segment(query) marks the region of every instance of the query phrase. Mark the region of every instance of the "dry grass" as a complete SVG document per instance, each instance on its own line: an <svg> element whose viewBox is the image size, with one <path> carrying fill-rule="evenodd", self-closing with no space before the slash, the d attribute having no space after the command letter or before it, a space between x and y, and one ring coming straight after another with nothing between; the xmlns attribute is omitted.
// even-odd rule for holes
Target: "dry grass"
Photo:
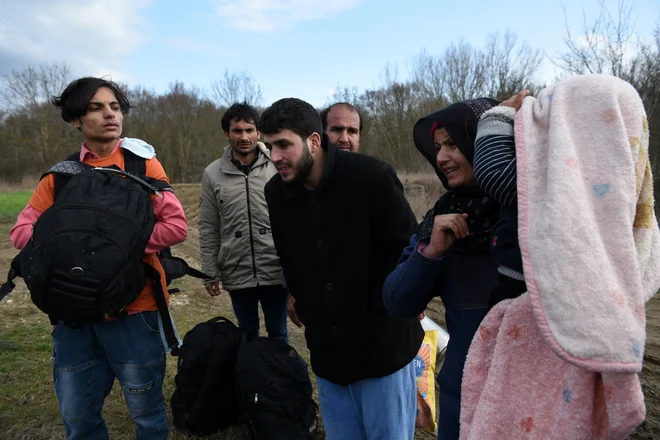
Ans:
<svg viewBox="0 0 660 440"><path fill-rule="evenodd" d="M426 193L436 200L445 192L445 190L437 176L433 173L399 173L398 176L403 184L416 184L424 186Z"/></svg>
<svg viewBox="0 0 660 440"><path fill-rule="evenodd" d="M404 185L404 188L408 189L412 186L422 189L421 195L417 190L413 192L413 196L407 196L412 209L418 219L422 219L424 215L433 205L445 191L438 177L432 173L400 173L399 178Z"/></svg>
<svg viewBox="0 0 660 440"><path fill-rule="evenodd" d="M8 182L0 180L0 193L7 193L27 191L32 191L37 185L39 181L39 176L26 176L19 182Z"/></svg>
<svg viewBox="0 0 660 440"><path fill-rule="evenodd" d="M37 310L30 300L28 291L20 281L17 288L0 305L0 377L0 440L46 440L63 438L64 432L53 387L50 357L51 348L50 325L46 316ZM197 280L185 278L175 282L182 292L171 297L170 308L179 332L182 336L196 324L216 316L225 316L236 322L229 297L225 294L215 298L209 297ZM184 207L189 223L188 241L174 247L173 252L198 267L198 249L199 237L197 229L199 185L175 185L176 192ZM130 418L119 386L116 382L112 391L105 401L103 413L112 439L127 440L135 437L134 424ZM16 251L9 244L8 233L14 219L0 220L0 272L4 272ZM289 329L291 345L309 362L309 353L306 347L303 330L291 325ZM168 355L164 392L169 412L169 400L174 390L174 377L176 373L176 359ZM250 437L243 427L235 427L204 439L211 440L246 440ZM430 316L441 322L442 306L436 300L429 309ZM189 439L184 434L177 432L171 425L170 438L174 440ZM422 439L435 438L434 434L419 432L415 438ZM325 437L321 426L316 438L321 439ZM314 384L314 377L310 369L310 376ZM318 403L318 397L315 390L314 397Z"/></svg>
<svg viewBox="0 0 660 440"><path fill-rule="evenodd" d="M19 283L17 289L0 304L0 408L0 440L47 440L63 438L64 432L53 388L50 355L51 348L50 327L47 317L35 308L23 283ZM648 336L644 370L641 375L647 406L647 419L645 424L629 438L636 440L660 438L660 297L649 302L648 317ZM230 301L227 294L214 298L209 297L197 280L185 279L176 282L183 293L172 295L170 308L181 336L197 323L215 316L225 316L235 321ZM197 229L199 185L175 185L177 194L184 206L190 226L188 240L174 248L174 253L197 266L199 237ZM130 418L119 387L116 383L104 406L104 415L112 439L126 440L135 438L134 424ZM434 175L416 174L400 176L404 184L423 185L425 192L409 202L418 216L423 215L441 194L442 188ZM15 252L9 243L8 233L14 219L0 219L0 272L2 276ZM174 390L175 358L168 356L164 392L169 412L169 400ZM289 327L291 343L309 363L309 354L305 344L303 331L293 326ZM245 440L249 438L245 429L238 427L204 438L208 440ZM428 305L427 314L444 327L444 310L439 299L435 299ZM435 434L417 431L415 439L435 439ZM187 440L188 437L172 429L169 437L174 440ZM325 438L321 430L317 438Z"/></svg>

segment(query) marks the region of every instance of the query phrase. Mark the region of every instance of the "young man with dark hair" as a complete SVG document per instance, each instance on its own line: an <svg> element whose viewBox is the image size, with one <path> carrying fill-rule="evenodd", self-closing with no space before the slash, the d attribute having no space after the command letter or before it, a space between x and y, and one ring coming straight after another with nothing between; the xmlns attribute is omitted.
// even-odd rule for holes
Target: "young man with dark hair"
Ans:
<svg viewBox="0 0 660 440"><path fill-rule="evenodd" d="M163 325L159 315L154 285L148 281L139 296L128 305L119 316L88 324L75 324L58 321L53 330L53 365L54 385L67 438L72 440L109 437L102 414L103 403L116 378L120 381L130 414L137 426L136 439L165 439L168 435L167 416L162 389L166 366ZM60 108L62 118L82 133L84 141L75 159L95 167L117 167L125 170L125 156L138 157L144 160L146 177L169 183L162 166L155 157L153 147L137 139L121 138L123 118L130 108L127 98L115 83L99 78L84 77L72 82L59 97L52 99L53 104ZM187 223L182 206L171 191L161 191L162 197L151 197L155 224L141 261L159 271L164 297L167 302L165 275L156 253L165 248L185 240L187 233ZM17 249L25 248L32 236L32 226L42 214L55 203L56 193L55 174L47 174L40 182L10 233L10 239ZM87 234L81 243L71 243L71 249L99 249L99 240L93 241ZM94 252L78 259L86 264L92 264ZM84 269L77 267L70 273L80 276ZM85 287L69 286L73 290Z"/></svg>
<svg viewBox="0 0 660 440"><path fill-rule="evenodd" d="M360 136L362 132L363 126L361 114L357 108L349 103L345 102L338 102L324 109L320 114L324 131L328 136L331 142L336 145L342 150L354 152L358 152L360 145Z"/></svg>
<svg viewBox="0 0 660 440"><path fill-rule="evenodd" d="M418 319L395 319L388 315L382 300L383 283L388 273L394 269L401 253L418 224L403 193L403 187L391 166L377 158L340 151L322 131L322 121L310 104L293 97L277 101L263 113L259 126L279 174L269 181L265 189L276 248L290 292L295 299L295 313L304 326L307 345L311 353L312 368L316 375L321 409L328 439L365 439L404 440L413 438L416 414L416 376L412 362L425 336Z"/></svg>
<svg viewBox="0 0 660 440"><path fill-rule="evenodd" d="M266 329L269 336L288 340L286 304L288 295L282 285L281 270L273 242L264 191L265 184L277 172L263 143L258 142L259 132L256 126L259 121L258 112L246 103L235 103L222 116L221 125L230 144L224 148L223 156L209 165L203 173L199 213L200 250L202 271L212 277L205 281L206 290L212 296L220 295L220 282L230 296L239 327L251 336L257 336L259 332L258 306L260 302L264 314Z"/></svg>

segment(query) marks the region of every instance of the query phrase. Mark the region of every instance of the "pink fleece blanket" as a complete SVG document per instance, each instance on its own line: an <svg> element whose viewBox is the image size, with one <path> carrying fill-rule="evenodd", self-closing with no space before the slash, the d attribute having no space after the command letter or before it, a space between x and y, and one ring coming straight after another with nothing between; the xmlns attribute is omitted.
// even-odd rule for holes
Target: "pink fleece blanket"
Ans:
<svg viewBox="0 0 660 440"><path fill-rule="evenodd" d="M461 439L624 439L644 418L645 408L637 372L641 371L645 338L645 304L660 288L660 233L654 213L653 191L648 152L648 126L641 100L632 86L611 76L584 75L570 78L542 91L537 98L526 98L515 120L518 179L519 238L528 293L497 305L486 317L472 343L464 371L461 422Z"/></svg>

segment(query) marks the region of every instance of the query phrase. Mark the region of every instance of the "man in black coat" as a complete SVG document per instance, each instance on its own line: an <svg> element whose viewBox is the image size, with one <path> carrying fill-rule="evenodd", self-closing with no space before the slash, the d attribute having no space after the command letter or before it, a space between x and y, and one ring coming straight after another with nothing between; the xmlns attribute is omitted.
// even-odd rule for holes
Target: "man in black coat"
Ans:
<svg viewBox="0 0 660 440"><path fill-rule="evenodd" d="M316 375L321 409L328 439L413 439L416 411L416 377L413 362L425 334L418 319L395 319L387 313L382 300L383 280L395 267L399 257L418 225L403 192L403 188L392 167L382 160L357 153L341 151L323 134L321 120L313 106L298 99L288 98L277 101L263 113L259 126L278 172L268 183L265 190L274 241L291 295L295 298L295 312L305 328L306 341L311 353L312 368Z"/></svg>

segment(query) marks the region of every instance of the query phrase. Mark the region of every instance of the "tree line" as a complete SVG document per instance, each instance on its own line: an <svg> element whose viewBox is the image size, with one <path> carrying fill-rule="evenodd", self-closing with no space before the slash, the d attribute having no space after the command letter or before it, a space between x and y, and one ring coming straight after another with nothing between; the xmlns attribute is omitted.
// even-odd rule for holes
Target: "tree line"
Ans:
<svg viewBox="0 0 660 440"><path fill-rule="evenodd" d="M452 43L438 56L421 51L411 59L408 75L401 79L396 66L389 65L384 68L379 86L362 91L350 85L340 86L328 104L339 101L349 101L362 111L364 129L361 138L361 152L383 158L401 172L431 171L429 166L416 150L412 140L412 128L419 118L456 101L482 96L504 100L524 88L537 92L546 85L535 81L544 55L541 50L520 42L514 32L490 35L480 48L464 40ZM209 93L178 81L171 83L167 92L158 93L143 87L122 86L134 107L125 119L123 136L140 138L155 146L159 158L173 182L198 182L205 166L217 158L227 142L220 126L221 115L232 102L247 101L262 111L264 107L261 88L247 72L224 72L223 77L211 84ZM58 110L49 102L49 98L60 94L72 77L66 64L44 64L13 72L3 78L0 90L0 180L17 183L26 176L38 175L77 148L80 141L79 134L61 120ZM603 6L599 15L590 21L585 20L581 35L577 37L566 31L565 51L551 59L561 71L559 79L572 74L591 73L612 74L630 82L642 96L648 116L651 135L651 153L654 175L660 177L660 24L656 27L652 40L644 42L633 41L634 31L631 25L632 5L628 0L621 0L613 14Z"/></svg>

